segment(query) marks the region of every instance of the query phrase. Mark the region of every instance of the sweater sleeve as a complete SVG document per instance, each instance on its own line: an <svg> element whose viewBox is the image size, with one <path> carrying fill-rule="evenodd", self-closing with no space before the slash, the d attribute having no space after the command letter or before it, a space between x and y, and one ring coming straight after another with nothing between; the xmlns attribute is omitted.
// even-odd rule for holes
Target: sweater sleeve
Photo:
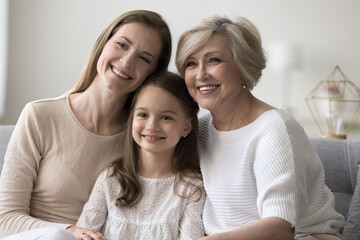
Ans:
<svg viewBox="0 0 360 240"><path fill-rule="evenodd" d="M296 221L298 212L298 200L305 197L298 193L300 189L296 182L295 166L293 148L288 134L286 128L281 121L273 123L275 128L269 130L263 134L258 144L254 165L254 171L258 193L257 201L258 209L261 218L272 217L278 217L285 220L294 225Z"/></svg>
<svg viewBox="0 0 360 240"><path fill-rule="evenodd" d="M35 228L52 226L64 228L70 225L49 222L31 217L31 197L34 185L36 181L40 163L42 156L42 144L39 124L32 104L27 104L23 110L20 116L8 145L7 151L5 155L3 169L1 174L0 187L0 237Z"/></svg>
<svg viewBox="0 0 360 240"><path fill-rule="evenodd" d="M108 211L107 204L106 195L107 197L106 188L107 190L106 184L108 173L106 169L102 174L100 174L95 184L88 201L85 205L76 225L76 226L92 230L100 233L106 221Z"/></svg>

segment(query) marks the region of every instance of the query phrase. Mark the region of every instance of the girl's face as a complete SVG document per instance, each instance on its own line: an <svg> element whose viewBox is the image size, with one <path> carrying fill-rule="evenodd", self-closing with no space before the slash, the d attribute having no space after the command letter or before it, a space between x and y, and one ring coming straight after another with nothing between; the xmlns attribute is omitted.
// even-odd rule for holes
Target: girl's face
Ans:
<svg viewBox="0 0 360 240"><path fill-rule="evenodd" d="M129 93L135 91L140 85L156 68L161 48L161 40L160 36L155 29L149 27L143 24L134 22L122 25L112 37L106 43L97 63L97 69L98 75L106 87L112 91L118 92Z"/></svg>
<svg viewBox="0 0 360 240"><path fill-rule="evenodd" d="M227 38L222 34L214 34L204 46L189 56L185 63L185 81L190 94L200 106L211 111L212 112L218 110L221 112L224 108L236 105L238 104L237 97L243 92L242 85L242 75L235 63L232 52L229 46Z"/></svg>
<svg viewBox="0 0 360 240"><path fill-rule="evenodd" d="M180 138L186 136L191 130L191 120L186 115L177 98L165 90L161 88L153 86L146 86L139 94L134 107L134 113L132 127L132 135L134 140L140 147L143 153L161 154L165 153L171 156Z"/></svg>

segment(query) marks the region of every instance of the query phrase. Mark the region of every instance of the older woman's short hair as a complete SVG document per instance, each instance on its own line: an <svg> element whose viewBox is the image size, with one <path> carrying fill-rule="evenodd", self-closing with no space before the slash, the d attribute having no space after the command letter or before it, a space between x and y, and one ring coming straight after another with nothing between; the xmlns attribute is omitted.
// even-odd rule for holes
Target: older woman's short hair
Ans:
<svg viewBox="0 0 360 240"><path fill-rule="evenodd" d="M179 72L183 77L185 73L185 64L189 56L204 46L209 40L212 35L216 33L222 33L226 35L228 40L228 43L233 55L235 63L242 74L247 87L251 90L258 82L266 65L266 60L259 33L255 25L251 23L248 19L241 17L235 21L231 21L229 18L217 16L215 16L202 20L199 24L183 33L179 40L176 55L176 65Z"/></svg>

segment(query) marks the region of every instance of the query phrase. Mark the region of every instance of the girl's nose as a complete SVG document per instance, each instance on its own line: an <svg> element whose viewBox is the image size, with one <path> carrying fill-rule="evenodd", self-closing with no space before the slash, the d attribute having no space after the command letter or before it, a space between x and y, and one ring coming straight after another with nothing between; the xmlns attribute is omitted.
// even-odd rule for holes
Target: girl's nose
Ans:
<svg viewBox="0 0 360 240"><path fill-rule="evenodd" d="M149 130L157 130L158 128L158 121L155 121L157 120L153 117L149 117L151 118L148 118L146 125L146 129Z"/></svg>

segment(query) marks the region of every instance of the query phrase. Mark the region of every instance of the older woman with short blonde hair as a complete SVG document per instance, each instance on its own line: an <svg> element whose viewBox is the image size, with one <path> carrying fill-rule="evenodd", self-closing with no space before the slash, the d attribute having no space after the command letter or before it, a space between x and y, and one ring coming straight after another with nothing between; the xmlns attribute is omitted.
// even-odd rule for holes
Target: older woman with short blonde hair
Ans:
<svg viewBox="0 0 360 240"><path fill-rule="evenodd" d="M183 34L178 43L176 62L177 69L185 79L188 90L198 104L209 111L201 117L199 124L199 136L200 164L207 196L203 216L203 222L207 236L201 239L213 240L220 239L303 239L341 239L339 232L344 223L344 217L334 210L334 196L325 184L323 167L307 136L302 128L289 113L271 106L255 97L251 91L258 82L266 65L266 60L258 30L249 20L242 18L233 21L226 17L214 16L203 21Z"/></svg>

